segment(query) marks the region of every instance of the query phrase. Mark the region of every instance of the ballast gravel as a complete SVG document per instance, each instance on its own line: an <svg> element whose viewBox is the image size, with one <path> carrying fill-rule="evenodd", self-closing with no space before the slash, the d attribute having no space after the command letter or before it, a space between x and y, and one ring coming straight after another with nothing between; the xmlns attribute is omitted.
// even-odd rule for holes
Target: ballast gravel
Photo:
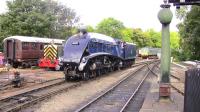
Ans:
<svg viewBox="0 0 200 112"><path fill-rule="evenodd" d="M39 104L37 104L24 110L21 110L21 112L72 112L79 108L83 105L88 101L89 101L96 96L107 89L108 88L127 75L136 70L139 67L134 67L132 68L115 72L107 74L95 80L91 81L90 81L87 83L82 84L80 87L75 88L68 91L55 96L49 99L44 101Z"/></svg>

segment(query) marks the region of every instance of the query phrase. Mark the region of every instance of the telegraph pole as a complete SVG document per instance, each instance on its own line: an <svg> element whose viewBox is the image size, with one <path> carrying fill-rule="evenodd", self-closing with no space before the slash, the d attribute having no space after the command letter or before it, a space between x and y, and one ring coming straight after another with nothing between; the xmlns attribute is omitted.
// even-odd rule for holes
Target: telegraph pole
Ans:
<svg viewBox="0 0 200 112"><path fill-rule="evenodd" d="M159 84L159 95L160 99L163 98L169 99L170 97L170 65L171 62L170 61L171 54L170 49L170 35L169 26L171 22L173 15L170 9L170 5L167 2L167 0L164 0L164 4L161 5L161 9L158 14L158 18L160 22L162 25L162 40L161 57L161 74Z"/></svg>

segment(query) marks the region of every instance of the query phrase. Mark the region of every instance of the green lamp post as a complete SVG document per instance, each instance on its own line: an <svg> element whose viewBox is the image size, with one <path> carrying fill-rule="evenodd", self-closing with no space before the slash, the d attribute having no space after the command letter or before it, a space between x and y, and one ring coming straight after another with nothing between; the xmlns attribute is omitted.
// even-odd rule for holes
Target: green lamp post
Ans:
<svg viewBox="0 0 200 112"><path fill-rule="evenodd" d="M170 73L170 54L171 56L170 47L170 35L169 26L172 19L173 15L170 9L170 5L166 3L166 0L164 5L163 3L161 6L162 9L161 9L158 14L158 18L160 22L162 25L162 40L161 57L161 72L159 88L159 95L160 97L164 97L169 98L170 96L170 77L169 79Z"/></svg>

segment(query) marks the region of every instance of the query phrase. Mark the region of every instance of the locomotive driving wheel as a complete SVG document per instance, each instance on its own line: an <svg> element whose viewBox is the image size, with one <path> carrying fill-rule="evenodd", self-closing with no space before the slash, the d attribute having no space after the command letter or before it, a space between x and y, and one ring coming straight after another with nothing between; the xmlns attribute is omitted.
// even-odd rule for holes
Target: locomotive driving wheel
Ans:
<svg viewBox="0 0 200 112"><path fill-rule="evenodd" d="M65 75L65 81L68 81L72 78L66 74Z"/></svg>
<svg viewBox="0 0 200 112"><path fill-rule="evenodd" d="M15 63L13 63L13 68L18 68L18 63L13 62Z"/></svg>
<svg viewBox="0 0 200 112"><path fill-rule="evenodd" d="M64 67L65 80L65 81L70 80L70 77L68 75L68 68L66 67Z"/></svg>
<svg viewBox="0 0 200 112"><path fill-rule="evenodd" d="M89 80L90 76L89 71L88 70L84 72L82 78L84 80Z"/></svg>

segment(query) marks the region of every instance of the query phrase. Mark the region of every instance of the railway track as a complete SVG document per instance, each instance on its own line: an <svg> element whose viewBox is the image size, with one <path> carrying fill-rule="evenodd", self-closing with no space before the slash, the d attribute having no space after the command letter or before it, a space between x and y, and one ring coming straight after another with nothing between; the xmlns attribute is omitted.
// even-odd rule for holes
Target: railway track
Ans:
<svg viewBox="0 0 200 112"><path fill-rule="evenodd" d="M42 80L38 80L30 82L31 81L24 81L21 83L35 83L36 86L37 84L38 85L50 82L56 81L59 80L57 81L62 80L64 80L64 78L55 78L57 79L45 80L46 81ZM13 84L10 82L12 81L9 82L5 84L0 85L0 95L2 91L13 88ZM23 89L31 87L30 86L30 84L29 86L22 87L24 86L20 87L20 89ZM32 86L35 86L33 85L31 85ZM36 81L37 81L37 82L36 83ZM1 99L1 98L0 97L0 99Z"/></svg>
<svg viewBox="0 0 200 112"><path fill-rule="evenodd" d="M170 86L179 93L183 95L184 97L184 82L182 82L181 78L173 74L170 74L170 78L171 82L170 80ZM159 76L157 75L160 74L160 67L157 66L156 68L157 68L155 73L154 74L155 76Z"/></svg>
<svg viewBox="0 0 200 112"><path fill-rule="evenodd" d="M170 76L179 81L181 80L180 77L177 76L173 74L170 74ZM160 68L157 64L156 67L157 68L160 70Z"/></svg>
<svg viewBox="0 0 200 112"><path fill-rule="evenodd" d="M18 111L29 106L39 102L57 94L79 86L84 83L87 83L88 81L73 82L69 82L65 83L63 79L62 81L39 88L19 94L5 98L1 99L0 102L0 112L9 112ZM145 64L143 61L142 63L138 63L133 66L133 67L138 66L142 65L140 64ZM88 80L91 81L93 80ZM149 61L148 63L150 63Z"/></svg>
<svg viewBox="0 0 200 112"><path fill-rule="evenodd" d="M35 103L39 102L52 96L57 94L79 86L83 83L81 82L74 82L66 83L62 82L64 83L55 84L51 86L46 87L29 92L17 95L0 101L0 112L10 112L19 111L21 109L31 105Z"/></svg>
<svg viewBox="0 0 200 112"><path fill-rule="evenodd" d="M36 91L39 91L40 89L44 89L49 87L58 85L62 83L64 83L64 78L56 78L58 79L49 80L41 83L35 84L37 85L33 85L30 87L31 86L25 87L23 87L19 90L12 92L14 91L8 92L4 93L6 92L4 92L0 94L1 95L0 98L0 102L3 101L5 101L12 98L13 97L17 97L18 95L22 95L28 93Z"/></svg>
<svg viewBox="0 0 200 112"><path fill-rule="evenodd" d="M129 104L132 98L136 96L137 92L138 92L148 76L151 71L154 67L150 68L149 69L149 65L146 65L141 67L133 73L130 74L125 77L117 83L108 89L103 93L93 99L87 103L76 110L74 111L77 112L90 112L99 111L120 112L124 111Z"/></svg>
<svg viewBox="0 0 200 112"><path fill-rule="evenodd" d="M28 81L26 82L25 80L25 83L34 83L39 82L36 84L42 84L50 82L56 80L60 80L65 78L56 78L58 79L45 80L47 81L42 80L38 80L30 82ZM5 84L0 84L0 91L2 91L12 87L13 86L10 82ZM150 62L152 61L148 61L146 62L141 62L135 63L132 67L138 66L144 64L148 62ZM38 72L38 74L43 74L43 72ZM23 89L26 88L30 87L28 85L27 87L23 87ZM33 86L32 84L31 86ZM1 97L0 99L1 101Z"/></svg>

